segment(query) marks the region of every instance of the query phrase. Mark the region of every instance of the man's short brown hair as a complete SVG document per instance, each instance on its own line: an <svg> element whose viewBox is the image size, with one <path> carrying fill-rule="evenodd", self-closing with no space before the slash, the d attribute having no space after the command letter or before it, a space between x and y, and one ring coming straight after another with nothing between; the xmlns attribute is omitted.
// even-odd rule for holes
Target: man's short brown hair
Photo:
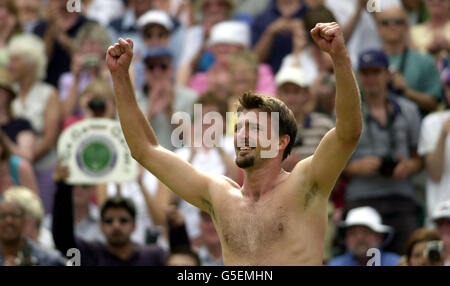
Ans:
<svg viewBox="0 0 450 286"><path fill-rule="evenodd" d="M290 154L291 150L296 138L297 130L297 124L293 112L280 100L275 98L249 92L243 94L239 99L238 105L237 112L241 112L245 110L254 109L258 109L264 112L270 113L274 112L278 112L279 116L279 136L289 135L290 140L283 154L283 160Z"/></svg>

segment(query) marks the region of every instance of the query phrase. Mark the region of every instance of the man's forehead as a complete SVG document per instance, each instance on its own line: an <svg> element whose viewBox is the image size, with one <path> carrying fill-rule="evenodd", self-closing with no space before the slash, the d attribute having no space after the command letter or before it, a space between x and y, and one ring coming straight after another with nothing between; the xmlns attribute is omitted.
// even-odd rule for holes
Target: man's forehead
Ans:
<svg viewBox="0 0 450 286"><path fill-rule="evenodd" d="M260 110L254 109L252 110L244 110L243 112L239 112L238 114L238 118L237 123L242 124L251 123L255 123L255 124L259 123L260 119L263 117L269 119L270 117L270 113L264 112Z"/></svg>

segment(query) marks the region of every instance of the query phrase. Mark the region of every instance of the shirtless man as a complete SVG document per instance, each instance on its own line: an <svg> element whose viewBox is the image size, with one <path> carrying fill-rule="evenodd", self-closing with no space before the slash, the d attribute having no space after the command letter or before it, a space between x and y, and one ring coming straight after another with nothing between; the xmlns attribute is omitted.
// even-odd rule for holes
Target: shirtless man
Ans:
<svg viewBox="0 0 450 286"><path fill-rule="evenodd" d="M160 146L151 127L143 114L138 108L128 70L133 54L133 42L121 39L107 51L107 62L112 75L120 120L126 140L135 159L157 177L177 195L211 215L221 241L224 265L322 265L322 257L327 218L327 204L330 193L337 179L355 148L360 137L362 126L359 91L356 83L340 26L335 23L318 24L311 31L312 37L322 50L330 54L334 62L337 86L336 108L337 118L336 127L328 132L318 147L314 155L299 162L290 174L281 169L281 162L290 151L296 130L289 135L280 133L278 144L278 152L276 158L262 158L259 142L256 148L236 148L236 163L244 169L244 184L242 188L234 182L224 177L209 176L194 169L191 165ZM238 140L244 140L246 144L256 137L262 126L257 122L252 122L239 116L235 136L235 147ZM285 129L283 122L288 125L295 120L291 111L286 112L285 105L278 100L256 95L247 95L248 99L259 97L264 105L268 103L277 107L280 115L280 131ZM261 108L243 109L243 114L250 112L260 113Z"/></svg>

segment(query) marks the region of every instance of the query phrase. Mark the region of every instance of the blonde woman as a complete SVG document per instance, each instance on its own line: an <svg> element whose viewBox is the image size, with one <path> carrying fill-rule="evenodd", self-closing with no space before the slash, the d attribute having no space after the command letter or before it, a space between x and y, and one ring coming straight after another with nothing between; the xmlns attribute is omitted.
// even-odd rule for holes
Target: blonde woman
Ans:
<svg viewBox="0 0 450 286"><path fill-rule="evenodd" d="M44 44L38 37L31 35L20 35L11 40L8 47L10 56L9 67L10 75L17 87L17 95L12 104L12 109L14 117L21 117L28 120L36 133L37 141L33 151L34 165L33 165L37 179L40 192L45 208L48 213L51 209L53 195L55 188L51 175L56 162L56 154L55 147L60 127L60 109L57 92L53 87L43 82L46 72L46 65L47 63Z"/></svg>

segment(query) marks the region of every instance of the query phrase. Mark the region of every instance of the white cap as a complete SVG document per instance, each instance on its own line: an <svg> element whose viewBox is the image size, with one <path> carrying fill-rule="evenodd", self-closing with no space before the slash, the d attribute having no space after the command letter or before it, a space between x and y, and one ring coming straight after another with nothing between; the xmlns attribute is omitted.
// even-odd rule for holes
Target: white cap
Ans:
<svg viewBox="0 0 450 286"><path fill-rule="evenodd" d="M285 66L287 67L284 67L278 72L276 76L275 81L278 87L286 83L292 83L297 85L301 87L308 87L309 85L306 76L304 72L301 68L297 67Z"/></svg>
<svg viewBox="0 0 450 286"><path fill-rule="evenodd" d="M232 44L241 45L246 48L250 48L250 30L249 26L245 23L240 21L225 21L214 25L211 30L209 39L208 44L210 46L217 44Z"/></svg>
<svg viewBox="0 0 450 286"><path fill-rule="evenodd" d="M169 15L165 12L161 10L150 10L143 15L138 19L137 24L138 28L141 29L150 24L158 24L164 27L169 31L171 31L172 30L174 26L172 21Z"/></svg>
<svg viewBox="0 0 450 286"><path fill-rule="evenodd" d="M365 206L367 207L361 207L355 208L349 211L346 218L345 223L344 221L343 226L347 228L353 226L365 226L378 233L389 233L393 230L390 226L384 225L382 223L381 217L377 211L374 208Z"/></svg>
<svg viewBox="0 0 450 286"><path fill-rule="evenodd" d="M438 204L435 208L432 215L432 220L435 221L439 219L446 218L450 219L450 200L446 200L448 201L444 201Z"/></svg>

